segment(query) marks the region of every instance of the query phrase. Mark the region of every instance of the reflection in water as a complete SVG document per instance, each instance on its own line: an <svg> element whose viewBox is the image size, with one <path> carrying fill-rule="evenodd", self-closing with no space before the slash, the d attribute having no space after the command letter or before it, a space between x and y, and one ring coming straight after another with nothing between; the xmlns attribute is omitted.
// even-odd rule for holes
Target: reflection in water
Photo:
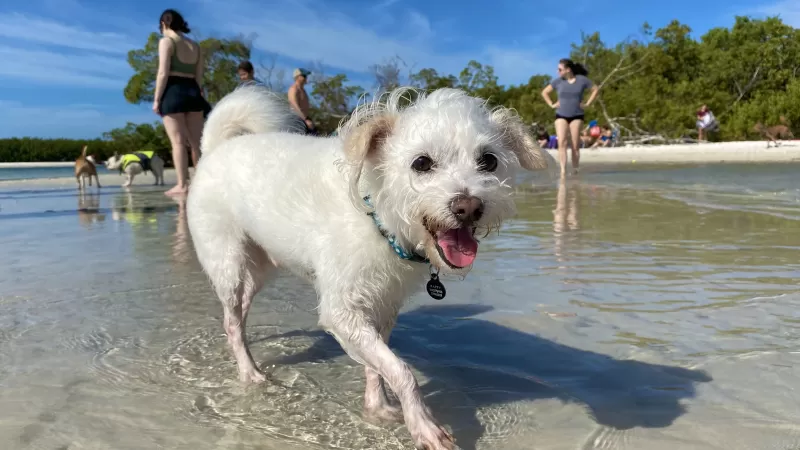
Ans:
<svg viewBox="0 0 800 450"><path fill-rule="evenodd" d="M78 196L78 206L77 210L79 223L86 228L91 228L92 225L99 222L104 222L106 217L105 213L100 211L100 196L96 191L88 192L81 190Z"/></svg>
<svg viewBox="0 0 800 450"><path fill-rule="evenodd" d="M174 263L179 264L188 264L194 255L194 250L192 246L190 236L186 214L186 197L174 197L173 199L178 205L178 210L176 218L176 228L173 239L173 250L172 254Z"/></svg>
<svg viewBox="0 0 800 450"><path fill-rule="evenodd" d="M554 253L558 262L563 262L567 259L565 253L565 246L567 238L575 233L569 233L572 231L577 231L581 228L578 219L578 185L574 183L568 183L563 177L559 183L556 198L556 207L553 211L553 221ZM564 266L559 266L560 269L564 269Z"/></svg>

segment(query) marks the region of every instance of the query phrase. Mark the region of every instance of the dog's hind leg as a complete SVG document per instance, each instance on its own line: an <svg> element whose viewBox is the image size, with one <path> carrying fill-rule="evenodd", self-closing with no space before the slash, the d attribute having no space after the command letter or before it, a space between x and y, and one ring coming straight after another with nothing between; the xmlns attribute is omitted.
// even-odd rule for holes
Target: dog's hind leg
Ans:
<svg viewBox="0 0 800 450"><path fill-rule="evenodd" d="M208 216L201 228L192 230L199 261L209 278L223 307L223 324L230 350L236 361L240 380L244 382L262 382L267 378L259 371L247 346L245 326L246 316L253 298L263 285L269 268L267 254L248 239L243 231L232 225L227 217L223 218Z"/></svg>
<svg viewBox="0 0 800 450"><path fill-rule="evenodd" d="M242 303L242 325L245 329L247 316L251 306L253 298L262 289L270 274L274 272L275 267L264 249L251 239L246 237L245 252L245 267L243 280Z"/></svg>

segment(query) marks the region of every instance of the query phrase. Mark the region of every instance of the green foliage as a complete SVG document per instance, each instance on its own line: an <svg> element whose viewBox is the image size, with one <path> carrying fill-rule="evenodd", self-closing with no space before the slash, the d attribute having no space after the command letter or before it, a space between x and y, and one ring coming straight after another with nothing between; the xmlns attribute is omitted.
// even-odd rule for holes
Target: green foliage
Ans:
<svg viewBox="0 0 800 450"><path fill-rule="evenodd" d="M83 145L88 145L87 154L93 155L97 161L103 161L116 152L125 153L140 150L152 150L156 152L167 162L171 161L171 146L167 137L163 124L157 122L152 124L136 124L128 122L125 127L114 129L103 134L103 139L88 140L23 138L0 139L0 161L7 162L59 162L74 161L81 153Z"/></svg>
<svg viewBox="0 0 800 450"><path fill-rule="evenodd" d="M103 159L114 152L115 147L113 142L98 140L46 139L24 137L20 138L0 139L0 161L5 162L61 162L74 161L80 156L83 145L88 145L87 154L94 155L99 159Z"/></svg>
<svg viewBox="0 0 800 450"><path fill-rule="evenodd" d="M569 57L587 67L590 79L601 88L598 101L587 110L587 118L620 126L623 139L659 135L662 140L696 136L695 111L706 103L720 120L721 130L713 139L725 140L759 139L753 127L758 122L774 126L784 117L791 125L795 134L800 136L800 31L773 17L761 20L737 16L731 28L713 28L697 39L692 37L690 27L675 20L655 31L645 22L638 38L611 45L606 44L598 33L582 34L579 42L572 45ZM399 57L368 68L376 76L374 85L379 93L404 84L424 90L455 87L488 100L490 105L502 105L516 109L526 123L540 123L552 131L554 114L541 97L541 91L556 74L533 74L524 85L500 86L493 68L473 60L457 75L441 74L432 68L422 68L403 77ZM350 112L366 90L350 84L344 74L327 77L316 70L309 87L313 117L321 133L330 133ZM212 104L237 86L236 69L239 61L250 57L250 44L242 38L224 39L209 38L201 41L207 64L203 85ZM160 123L139 125L131 124L104 134L104 140L91 141L91 151L103 157L113 150L128 151L149 147L168 157L169 142ZM0 140L0 161L68 161L76 158L84 141L26 139ZM130 103L152 102L159 34L152 33L143 48L129 52L128 60L135 73L123 92Z"/></svg>
<svg viewBox="0 0 800 450"><path fill-rule="evenodd" d="M128 122L125 127L117 128L103 134L104 140L114 143L113 148L118 149L123 153L140 150L150 150L154 151L166 161L171 159L171 145L162 122L138 124Z"/></svg>
<svg viewBox="0 0 800 450"><path fill-rule="evenodd" d="M250 43L241 38L223 39L209 38L199 42L204 57L205 67L202 86L210 103L214 104L238 85L238 77L236 69L240 61L250 59ZM161 37L158 33L151 33L143 49L131 50L128 54L128 62L134 73L124 90L125 99L131 103L137 104L153 101L158 64L158 44Z"/></svg>
<svg viewBox="0 0 800 450"><path fill-rule="evenodd" d="M342 119L349 115L355 101L364 93L364 89L358 86L347 85L347 75L339 74L331 77L325 77L319 74L315 79L311 92L311 100L313 100L311 115L319 132L325 135L334 131Z"/></svg>
<svg viewBox="0 0 800 450"><path fill-rule="evenodd" d="M600 110L591 111L604 122L613 120L625 127L632 133L645 131L671 138L696 135L694 112L703 104L707 104L720 121L721 129L718 139L725 140L759 139L753 127L757 121L774 126L783 114L796 129L800 123L800 105L797 85L800 74L800 32L776 18L757 20L746 17L736 17L733 27L711 29L698 40L690 38L690 27L675 21L651 34L646 26L644 41L632 41L610 48L603 44L598 34L583 36L581 44L573 46L571 58L585 64L596 84L607 80L601 91Z"/></svg>

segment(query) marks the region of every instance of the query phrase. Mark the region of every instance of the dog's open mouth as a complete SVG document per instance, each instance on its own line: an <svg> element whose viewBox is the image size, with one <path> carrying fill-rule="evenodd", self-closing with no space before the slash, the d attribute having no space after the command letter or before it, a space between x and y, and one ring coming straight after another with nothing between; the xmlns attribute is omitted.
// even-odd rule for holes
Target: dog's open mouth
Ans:
<svg viewBox="0 0 800 450"><path fill-rule="evenodd" d="M459 228L434 231L426 226L429 232L434 239L435 245L440 257L452 268L459 269L470 266L474 261L477 255L478 247L478 242L474 236L476 228L468 225L465 225Z"/></svg>

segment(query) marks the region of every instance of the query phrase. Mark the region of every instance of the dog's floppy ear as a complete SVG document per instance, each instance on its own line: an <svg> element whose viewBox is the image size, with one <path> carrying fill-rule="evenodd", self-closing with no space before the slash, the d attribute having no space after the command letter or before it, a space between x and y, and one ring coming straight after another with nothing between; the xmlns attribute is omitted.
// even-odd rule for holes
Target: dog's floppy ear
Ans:
<svg viewBox="0 0 800 450"><path fill-rule="evenodd" d="M525 126L518 116L510 109L501 107L495 110L492 114L492 120L502 128L503 134L501 137L505 145L513 150L523 168L530 171L547 169L549 160L548 156Z"/></svg>
<svg viewBox="0 0 800 450"><path fill-rule="evenodd" d="M345 137L344 146L345 155L349 162L359 164L369 159L376 157L384 143L391 134L394 128L395 120L393 116L377 116L359 125Z"/></svg>
<svg viewBox="0 0 800 450"><path fill-rule="evenodd" d="M349 194L354 205L363 211L368 212L369 208L363 200L359 191L359 182L365 162L369 160L376 163L384 144L393 132L395 124L395 118L391 116L375 116L356 126L344 135L344 152L346 160L350 166L349 187Z"/></svg>

